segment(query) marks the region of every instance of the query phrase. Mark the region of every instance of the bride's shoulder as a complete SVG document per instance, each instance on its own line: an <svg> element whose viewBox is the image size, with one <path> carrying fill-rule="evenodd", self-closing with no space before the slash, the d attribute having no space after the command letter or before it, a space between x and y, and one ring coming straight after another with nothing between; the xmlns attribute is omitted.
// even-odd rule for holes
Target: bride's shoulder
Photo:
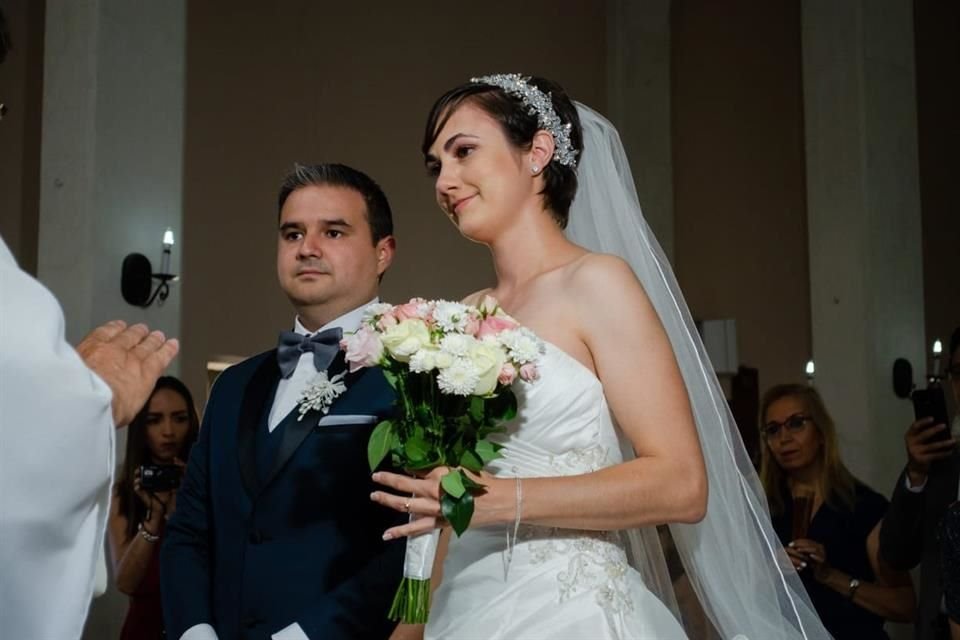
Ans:
<svg viewBox="0 0 960 640"><path fill-rule="evenodd" d="M629 264L617 255L589 252L572 262L567 273L568 284L580 289L581 288L592 290L599 286L606 288L612 286L622 287L639 284Z"/></svg>

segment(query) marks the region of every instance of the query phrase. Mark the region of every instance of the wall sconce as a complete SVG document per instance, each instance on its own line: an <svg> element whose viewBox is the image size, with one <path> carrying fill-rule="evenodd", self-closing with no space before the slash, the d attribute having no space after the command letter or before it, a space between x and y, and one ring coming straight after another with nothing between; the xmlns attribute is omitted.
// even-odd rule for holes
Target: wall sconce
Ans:
<svg viewBox="0 0 960 640"><path fill-rule="evenodd" d="M813 360L809 360L805 367L805 372L807 383L808 385L812 386L813 384L815 373L815 365Z"/></svg>
<svg viewBox="0 0 960 640"><path fill-rule="evenodd" d="M132 253L126 256L122 264L121 287L121 292L124 299L128 304L145 308L149 307L156 299L161 306L169 295L170 283L177 280L178 276L170 273L170 262L171 250L175 243L173 229L167 228L163 235L162 243L163 249L161 260L161 268L159 273L153 273L151 263L147 257L139 253ZM155 290L153 286L153 280L158 280Z"/></svg>
<svg viewBox="0 0 960 640"><path fill-rule="evenodd" d="M941 358L942 352L942 344L939 339L934 342L932 349L933 359L933 373L931 377L931 381L940 379Z"/></svg>

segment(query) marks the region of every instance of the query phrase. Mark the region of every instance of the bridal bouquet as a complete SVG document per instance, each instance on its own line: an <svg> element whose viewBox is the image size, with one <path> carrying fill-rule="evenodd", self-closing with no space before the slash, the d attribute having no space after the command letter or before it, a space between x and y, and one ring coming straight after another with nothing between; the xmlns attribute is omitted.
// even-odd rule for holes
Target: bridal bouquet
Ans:
<svg viewBox="0 0 960 640"><path fill-rule="evenodd" d="M393 464L417 475L445 465L453 469L441 478L441 512L458 536L467 529L474 510L474 495L484 488L463 471L479 473L486 464L499 456L500 446L488 437L504 431L503 423L515 417L518 403L510 385L518 378L531 383L538 378L537 361L543 350L543 342L500 309L494 298L487 297L477 306L415 298L400 306L381 303L367 307L360 330L342 340L350 370L378 366L396 392L400 409L398 417L377 424L368 443L368 460L372 471L390 454ZM390 611L391 619L414 623L425 623L429 606L429 577L440 531L407 539L404 577Z"/></svg>

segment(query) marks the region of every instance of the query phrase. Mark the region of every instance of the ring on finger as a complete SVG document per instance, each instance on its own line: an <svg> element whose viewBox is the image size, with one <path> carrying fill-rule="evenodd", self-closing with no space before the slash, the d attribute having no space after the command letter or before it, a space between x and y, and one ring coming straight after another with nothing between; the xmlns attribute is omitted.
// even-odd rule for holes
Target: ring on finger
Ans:
<svg viewBox="0 0 960 640"><path fill-rule="evenodd" d="M412 498L407 498L404 503L404 510L408 513L410 513L411 499Z"/></svg>

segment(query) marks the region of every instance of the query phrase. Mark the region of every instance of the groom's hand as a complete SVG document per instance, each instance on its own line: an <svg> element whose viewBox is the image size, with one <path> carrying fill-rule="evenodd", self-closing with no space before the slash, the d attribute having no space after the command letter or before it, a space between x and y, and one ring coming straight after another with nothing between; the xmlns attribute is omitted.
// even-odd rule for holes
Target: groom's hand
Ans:
<svg viewBox="0 0 960 640"><path fill-rule="evenodd" d="M82 340L76 350L87 366L109 386L113 394L112 407L115 426L120 427L129 424L148 399L158 378L168 366L179 350L179 342L175 339L167 339L161 331L150 332L146 325L138 324L128 327L123 321L115 320L98 327Z"/></svg>

